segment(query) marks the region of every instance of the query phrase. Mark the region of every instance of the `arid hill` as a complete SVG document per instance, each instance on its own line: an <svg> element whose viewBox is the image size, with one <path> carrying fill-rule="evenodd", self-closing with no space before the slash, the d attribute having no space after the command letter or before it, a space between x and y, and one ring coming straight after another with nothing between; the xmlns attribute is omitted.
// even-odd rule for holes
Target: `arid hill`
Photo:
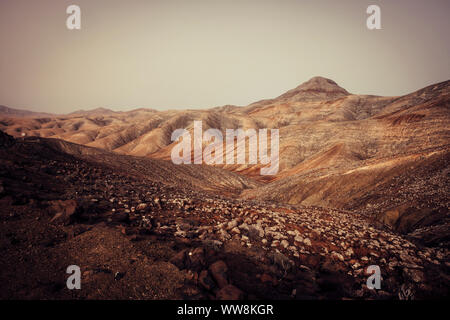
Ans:
<svg viewBox="0 0 450 320"><path fill-rule="evenodd" d="M5 117L34 118L52 117L56 116L56 115L48 113L38 112L29 111L27 110L10 108L5 106L0 105L0 115Z"/></svg>
<svg viewBox="0 0 450 320"><path fill-rule="evenodd" d="M280 169L276 176L260 176L260 165L224 165L220 167L255 180L251 188L237 188L243 198L294 204L316 205L357 211L366 214L400 232L409 233L416 231L430 243L448 242L448 235L449 182L450 102L450 81L435 84L407 95L398 97L385 97L351 94L330 79L316 77L275 98L259 101L244 107L230 106L218 107L207 110L161 111L142 109L125 112L116 112L101 108L88 111L79 111L68 115L39 118L10 117L11 113L3 113L0 122L0 129L16 137L29 136L56 138L121 154L167 160L175 143L170 140L174 129L184 128L193 131L193 120L202 120L203 129L216 128L221 130L239 128L276 128L280 130ZM438 238L427 235L438 225L442 229ZM247 179L244 185L252 185Z"/></svg>
<svg viewBox="0 0 450 320"><path fill-rule="evenodd" d="M447 297L449 288L448 250L438 242L434 247L424 246L380 225L374 224L364 214L354 211L253 200L243 200L228 192L230 188L238 192L248 188L258 189L259 185L246 178L219 168L205 166L175 165L168 161L123 155L55 139L30 137L15 139L0 131L0 299L302 299L418 299ZM69 265L78 265L82 273L82 290L68 290L66 286L67 275L66 270ZM381 290L368 290L366 268L370 265L379 265L383 277Z"/></svg>

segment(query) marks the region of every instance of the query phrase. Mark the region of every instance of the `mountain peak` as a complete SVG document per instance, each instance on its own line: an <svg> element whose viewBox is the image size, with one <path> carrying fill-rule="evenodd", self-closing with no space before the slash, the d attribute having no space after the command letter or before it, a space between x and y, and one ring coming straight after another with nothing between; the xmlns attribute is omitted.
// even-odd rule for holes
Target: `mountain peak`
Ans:
<svg viewBox="0 0 450 320"><path fill-rule="evenodd" d="M89 110L85 110L81 109L68 114L69 115L81 116L98 115L103 115L116 113L114 111L103 107L99 107L94 109Z"/></svg>
<svg viewBox="0 0 450 320"><path fill-rule="evenodd" d="M316 76L298 86L297 88L302 88L305 90L314 89L318 89L327 90L331 89L336 90L334 89L338 88L342 89L336 82L330 79L318 76Z"/></svg>
<svg viewBox="0 0 450 320"><path fill-rule="evenodd" d="M293 101L316 100L323 100L334 99L342 97L351 94L341 87L334 81L330 79L318 76L316 76L305 82L293 89L278 97L277 99Z"/></svg>

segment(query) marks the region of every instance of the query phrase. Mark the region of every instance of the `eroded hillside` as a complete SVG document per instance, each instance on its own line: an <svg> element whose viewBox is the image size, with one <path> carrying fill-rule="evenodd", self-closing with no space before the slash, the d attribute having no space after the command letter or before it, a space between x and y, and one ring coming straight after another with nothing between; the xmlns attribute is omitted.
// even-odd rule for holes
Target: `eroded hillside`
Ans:
<svg viewBox="0 0 450 320"><path fill-rule="evenodd" d="M439 245L433 248L417 244L381 226L374 225L362 214L345 210L244 200L218 194L225 186L219 181L227 176L230 183L239 185L247 180L223 170L196 165L196 173L188 170L189 165L181 165L187 172L171 172L172 163L120 155L52 139L30 138L16 140L0 132L0 257L1 298L40 299L344 299L415 299L448 296L448 249ZM67 266L76 264L82 269L82 290L69 291L65 287ZM366 286L366 266L380 265L383 278L383 290L369 290ZM185 185L184 179L192 179L194 185ZM201 191L195 181L200 181L204 187Z"/></svg>
<svg viewBox="0 0 450 320"><path fill-rule="evenodd" d="M217 176L223 183L220 191L235 195L240 193L242 198L294 204L314 205L346 209L368 214L377 221L386 224L399 232L428 234L428 229L439 225L441 236L431 242L447 241L441 230L448 230L449 184L448 166L450 133L450 81L439 83L400 97L385 97L351 94L330 79L316 77L275 98L259 101L244 107L230 106L218 107L207 110L158 111L150 109L138 109L126 112L116 112L102 108L86 111L79 111L64 116L26 117L22 110L17 118L11 109L1 117L0 128L15 137L32 136L56 138L121 154L157 159L170 160L171 151L176 143L170 140L175 129L185 128L192 133L194 120L202 121L203 129L216 128L224 133L226 129L248 129L277 128L280 133L279 172L273 176L260 176L260 165L236 164L218 166L241 176L220 174L212 168L197 171L196 166L181 168L176 166L168 167L155 160L148 160L148 166L135 168L127 163L117 163L118 167L124 165L157 179L160 171L170 170L178 180L191 187L203 190L205 180L217 185L218 181L210 181ZM106 162L110 161L109 153L99 154ZM146 171L146 167L159 169Z"/></svg>

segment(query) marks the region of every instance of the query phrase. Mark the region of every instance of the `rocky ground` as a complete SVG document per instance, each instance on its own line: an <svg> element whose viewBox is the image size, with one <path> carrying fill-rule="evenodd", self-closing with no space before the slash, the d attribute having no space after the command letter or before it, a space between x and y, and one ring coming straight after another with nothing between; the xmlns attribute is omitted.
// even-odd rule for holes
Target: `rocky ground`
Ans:
<svg viewBox="0 0 450 320"><path fill-rule="evenodd" d="M166 184L131 169L121 155L121 170L114 166L113 154L109 162L95 160L95 156L72 155L62 151L45 139L15 140L3 133L0 137L0 298L39 299L333 299L415 299L447 297L450 286L448 248L438 244L429 248L375 224L360 213L342 210L236 199L228 193L221 195L217 192L197 191L184 185ZM66 267L77 264L82 270L82 290L66 289ZM370 265L379 265L382 275L381 290L367 290L365 268Z"/></svg>

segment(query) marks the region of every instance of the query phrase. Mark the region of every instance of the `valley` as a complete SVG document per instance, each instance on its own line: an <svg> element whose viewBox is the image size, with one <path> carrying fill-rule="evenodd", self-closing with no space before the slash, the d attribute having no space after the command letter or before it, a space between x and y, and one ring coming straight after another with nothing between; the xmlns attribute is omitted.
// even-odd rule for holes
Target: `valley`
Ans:
<svg viewBox="0 0 450 320"><path fill-rule="evenodd" d="M449 278L450 136L450 81L435 84L401 97L383 97L351 94L329 79L316 77L277 97L241 107L232 105L202 110L177 110L161 111L147 109L119 112L102 108L65 115L37 114L0 108L0 198L1 236L0 240L1 298L55 299L406 299L448 297ZM182 128L194 136L194 121L202 121L203 129L218 129L225 136L225 129L257 130L267 128L279 129L279 171L274 175L260 175L261 164L238 163L232 164L173 164L170 154L177 143L171 140L172 131ZM65 267L73 264L81 266L83 290L70 291L65 288ZM383 278L380 291L366 288L368 265L379 265Z"/></svg>

